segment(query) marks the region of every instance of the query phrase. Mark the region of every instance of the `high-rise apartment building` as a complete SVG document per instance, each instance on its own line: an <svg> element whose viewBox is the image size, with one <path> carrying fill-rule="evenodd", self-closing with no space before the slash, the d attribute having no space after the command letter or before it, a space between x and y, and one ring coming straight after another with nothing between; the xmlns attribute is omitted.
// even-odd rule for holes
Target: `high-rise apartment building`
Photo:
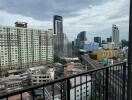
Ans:
<svg viewBox="0 0 132 100"><path fill-rule="evenodd" d="M119 30L117 26L115 25L113 25L112 28L112 41L115 43L119 43Z"/></svg>
<svg viewBox="0 0 132 100"><path fill-rule="evenodd" d="M27 26L22 27L24 26L18 25L20 26L14 27L10 27L0 26L0 71L4 71L18 69L23 69L31 67L48 63L52 63L53 61L53 32L49 30L45 31L45 30L34 29L26 28Z"/></svg>

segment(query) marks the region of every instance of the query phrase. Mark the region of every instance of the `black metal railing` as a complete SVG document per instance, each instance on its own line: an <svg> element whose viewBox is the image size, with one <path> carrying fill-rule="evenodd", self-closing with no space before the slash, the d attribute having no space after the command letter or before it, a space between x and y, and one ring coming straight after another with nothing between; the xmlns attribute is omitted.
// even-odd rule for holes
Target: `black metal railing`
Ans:
<svg viewBox="0 0 132 100"><path fill-rule="evenodd" d="M45 83L41 85L33 86L19 90L8 93L0 94L0 100L16 100L13 98L17 98L19 100L62 100L126 100L127 98L127 70L126 63L120 63L118 64L112 65L104 68L100 68L93 70L70 76L59 79Z"/></svg>

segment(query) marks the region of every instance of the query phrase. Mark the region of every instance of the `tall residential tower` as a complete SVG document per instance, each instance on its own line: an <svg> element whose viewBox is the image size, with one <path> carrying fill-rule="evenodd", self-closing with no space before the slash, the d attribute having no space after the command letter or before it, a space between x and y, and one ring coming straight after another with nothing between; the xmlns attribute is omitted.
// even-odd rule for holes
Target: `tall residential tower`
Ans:
<svg viewBox="0 0 132 100"><path fill-rule="evenodd" d="M4 71L18 69L23 69L27 68L44 64L51 63L53 62L53 32L48 30L47 31L45 30L33 29L27 28L27 23L16 22L16 27L10 27L0 26L0 71Z"/></svg>

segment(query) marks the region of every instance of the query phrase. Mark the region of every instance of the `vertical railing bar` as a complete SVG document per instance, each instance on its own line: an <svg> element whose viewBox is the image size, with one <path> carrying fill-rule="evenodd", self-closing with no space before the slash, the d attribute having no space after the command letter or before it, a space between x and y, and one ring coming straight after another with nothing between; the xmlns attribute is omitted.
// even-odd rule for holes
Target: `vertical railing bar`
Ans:
<svg viewBox="0 0 132 100"><path fill-rule="evenodd" d="M86 100L87 100L87 91L88 93L87 87L88 89L87 82L87 77L88 77L86 73Z"/></svg>
<svg viewBox="0 0 132 100"><path fill-rule="evenodd" d="M71 87L70 83L70 79L67 79L66 91L67 89L66 96L67 100L70 100L70 91Z"/></svg>
<svg viewBox="0 0 132 100"><path fill-rule="evenodd" d="M114 99L116 100L116 91L115 84L113 84L114 95ZM113 76L115 73L114 74L115 68L117 66L113 66L113 73L112 78L113 80ZM112 81L112 83L113 83L113 82Z"/></svg>
<svg viewBox="0 0 132 100"><path fill-rule="evenodd" d="M120 73L122 64L118 66L119 71L118 72L118 82L119 90L118 88L119 99L121 100L121 97L120 99L121 95L121 91L120 90L121 86L119 85L121 85L120 78Z"/></svg>
<svg viewBox="0 0 132 100"><path fill-rule="evenodd" d="M80 90L80 100L82 100L82 76L80 76L80 85L81 83Z"/></svg>
<svg viewBox="0 0 132 100"><path fill-rule="evenodd" d="M122 100L125 100L125 96L126 92L125 91L125 87L126 75L126 63L124 63L123 66L123 82L122 95Z"/></svg>
<svg viewBox="0 0 132 100"><path fill-rule="evenodd" d="M115 95L116 93L115 99L118 99L117 96L118 98L117 94L118 96L117 91L118 93L117 89L118 90L118 86L117 83L119 82L115 83L117 86L117 88L115 86ZM115 66L116 70L116 73L113 75L117 76L117 66ZM114 78L114 83L116 80L116 78Z"/></svg>
<svg viewBox="0 0 132 100"><path fill-rule="evenodd" d="M110 75L111 81L111 91L112 97L111 95L112 99L114 99L114 90L112 84L113 80L112 75L113 77L113 67L111 67L111 77Z"/></svg>
<svg viewBox="0 0 132 100"><path fill-rule="evenodd" d="M35 96L34 90L35 89L32 90L33 100L35 100L34 94Z"/></svg>
<svg viewBox="0 0 132 100"><path fill-rule="evenodd" d="M43 99L45 100L45 88L43 86Z"/></svg>
<svg viewBox="0 0 132 100"><path fill-rule="evenodd" d="M116 82L117 87L116 92L116 96L117 98L115 99L119 99L119 95L118 90L119 88L118 79L119 81L118 77L119 69L118 71L118 66L116 66L116 69L117 73L115 74L116 78L114 79Z"/></svg>
<svg viewBox="0 0 132 100"><path fill-rule="evenodd" d="M123 90L123 83L122 86L120 89L121 92L122 90L121 99L124 100L122 99L123 97L123 93L122 88ZM124 65L122 65L121 68L121 73L123 73L123 69ZM123 79L122 78L122 80L123 80Z"/></svg>
<svg viewBox="0 0 132 100"><path fill-rule="evenodd" d="M75 94L74 97L75 95L75 100L76 100L76 76L74 79L75 90L74 88Z"/></svg>
<svg viewBox="0 0 132 100"><path fill-rule="evenodd" d="M22 100L22 92L21 94L21 100Z"/></svg>
<svg viewBox="0 0 132 100"><path fill-rule="evenodd" d="M52 86L52 94L53 100L54 100L54 83Z"/></svg>
<svg viewBox="0 0 132 100"><path fill-rule="evenodd" d="M100 77L98 86L99 90L99 100L100 100L101 94L101 89L100 91L101 85L101 70L99 73L99 77L98 77L99 79Z"/></svg>
<svg viewBox="0 0 132 100"><path fill-rule="evenodd" d="M97 82L96 77L96 71L94 74L94 81L95 85L94 83L95 87L94 85L95 89L95 97L94 95L95 99L96 100L96 96L97 98L96 93L96 80Z"/></svg>
<svg viewBox="0 0 132 100"><path fill-rule="evenodd" d="M110 85L109 86L109 91L110 93L109 98L112 98L112 94L111 87L111 66L109 69L109 77L110 75L109 82Z"/></svg>
<svg viewBox="0 0 132 100"><path fill-rule="evenodd" d="M93 89L93 84L92 73L90 74L91 78L91 100L92 100L92 98L93 96L92 97L93 91L92 87Z"/></svg>
<svg viewBox="0 0 132 100"><path fill-rule="evenodd" d="M105 83L104 78L105 80L104 69L103 72L103 100L105 100L105 92L104 91Z"/></svg>
<svg viewBox="0 0 132 100"><path fill-rule="evenodd" d="M63 90L64 92L63 87L63 83L61 81L61 91L60 89L61 93L61 100L63 99L63 92L64 94Z"/></svg>
<svg viewBox="0 0 132 100"><path fill-rule="evenodd" d="M106 68L106 72L105 75L106 73L105 77L106 75L105 80L105 100L108 100L108 87L109 75L109 70L110 69Z"/></svg>

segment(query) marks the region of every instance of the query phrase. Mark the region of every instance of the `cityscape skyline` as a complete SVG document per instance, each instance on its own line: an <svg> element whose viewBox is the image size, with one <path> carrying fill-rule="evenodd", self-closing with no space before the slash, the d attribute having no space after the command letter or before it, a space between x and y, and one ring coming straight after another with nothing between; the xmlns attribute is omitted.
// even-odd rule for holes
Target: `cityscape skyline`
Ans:
<svg viewBox="0 0 132 100"><path fill-rule="evenodd" d="M129 1L123 0L111 0L109 1L101 0L101 2L97 2L97 0L91 1L93 2L87 1L80 2L75 0L69 1L65 1L60 2L54 1L37 1L31 5L30 6L30 2L32 2L32 0L28 1L22 1L20 2L15 0L11 2L12 3L2 0L4 1L0 1L0 14L1 12L0 19L1 23L0 25L7 26L13 26L13 24L11 24L17 20L28 22L29 24L28 26L32 28L38 28L42 29L53 28L52 21L53 23L53 15L57 14L63 16L64 22L64 33L66 33L70 41L74 40L79 32L83 31L87 31L87 36L88 40L92 41L94 36L101 36L103 35L102 39L106 38L112 34L112 29L111 31L112 24L116 24L119 28L120 32L120 40L124 39L128 40L128 32L129 8ZM34 9L31 8L35 8L31 6L33 6L37 7L38 3L41 6ZM64 3L68 7L64 8ZM73 8L72 7L73 4L76 4ZM7 9L6 6L9 6L7 7L12 9ZM28 9L26 10L24 12L24 9ZM44 5L47 4L48 6ZM51 9L48 8L50 7Z"/></svg>
<svg viewBox="0 0 132 100"><path fill-rule="evenodd" d="M0 70L0 100L43 100L92 100L96 99L113 100L131 100L132 98L131 75L132 77L132 47L131 49L132 44L131 37L132 39L131 12L132 2L129 0L68 0L24 0L20 1L16 0L11 1L9 0L0 0Z"/></svg>

